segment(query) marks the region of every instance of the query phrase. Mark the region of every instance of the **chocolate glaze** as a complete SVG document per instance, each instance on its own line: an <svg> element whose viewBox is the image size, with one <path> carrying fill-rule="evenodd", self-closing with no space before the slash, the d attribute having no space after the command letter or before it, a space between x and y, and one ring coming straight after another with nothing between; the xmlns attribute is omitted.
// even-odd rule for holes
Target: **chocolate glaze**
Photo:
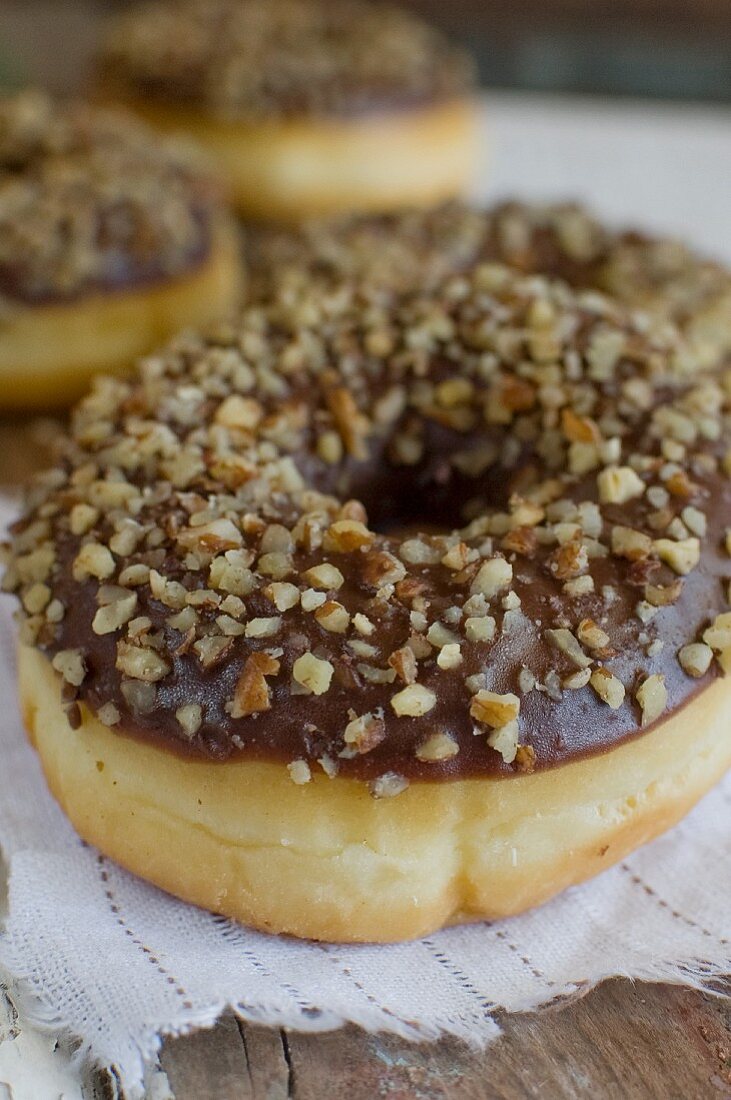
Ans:
<svg viewBox="0 0 731 1100"><path fill-rule="evenodd" d="M150 715L132 715L119 689L120 678L114 667L116 636L90 637L89 624L96 610L95 584L74 585L67 579L56 590L68 609L60 634L48 651L79 646L88 656L89 672L81 696L93 710L112 699L121 711L123 731L185 755L223 761L238 756L267 760L315 759L333 750L333 731L341 730L357 698L358 714L384 706L384 686L366 684L350 664L342 665L329 692L321 697L289 695L287 683L273 683L273 708L267 713L234 721L225 711L252 643L236 643L225 663L206 672L191 653L173 657L173 674L159 684L157 706ZM678 649L697 636L727 606L725 592L731 577L731 566L721 544L731 517L731 483L716 476L707 480L695 499L699 507L708 506L709 530L700 567L686 577L677 603L660 609L647 632L665 642L661 654L649 659L637 639L645 629L633 612L643 593L630 563L607 558L591 567L598 592L572 602L573 617L597 619L613 640L612 670L629 689L620 710L610 710L592 690L565 691L559 701L536 689L523 697L521 707L521 742L534 748L536 770L608 751L640 733L638 706L628 687L640 684L643 672L664 675L669 702L661 722L688 704L720 674L715 663L701 680L689 677L677 662ZM339 761L339 774L368 780L391 770L412 779L453 779L484 775L514 775L516 770L486 747L484 736L475 736L463 674L487 670L490 688L500 693L516 691L516 670L526 666L543 682L551 670L563 677L577 670L566 656L545 644L535 624L553 628L565 623L567 602L560 583L547 572L545 560L515 559L515 591L520 595L526 622L513 632L500 636L485 661L484 648L462 644L467 653L460 676L447 677L434 666L418 681L437 691L437 707L422 718L397 718L386 709L387 738L370 753ZM449 513L451 484L433 481L439 460L432 451L430 466L397 482L388 470L375 473L374 463L358 470L371 516L389 523L398 515L439 520ZM331 644L333 636L315 625L311 615L290 616L281 642L288 664L307 649ZM456 758L437 764L419 762L414 751L435 728L452 735L461 748ZM385 656L404 643L409 631L403 616L378 618L369 611L377 626L378 642ZM192 740L183 740L174 716L177 706L200 701L206 712L205 724ZM650 508L645 504L609 508L606 521L643 528ZM337 597L348 606L364 604L374 590L350 577ZM170 610L150 599L143 610L168 633L170 650L183 643L183 635L163 627ZM670 585L676 576L663 564L652 572L652 584ZM272 603L261 595L251 600L251 614L271 615ZM593 488L586 478L572 487L571 498L586 501ZM430 587L437 605L449 606L452 600L448 587ZM604 583L614 587L618 598L608 607L599 594ZM411 572L433 586L434 571L424 568ZM304 569L322 559L312 554L303 560ZM70 558L70 545L61 554L62 563ZM503 488L510 486L510 476L504 473ZM386 503L386 514L379 513L379 501ZM493 506L503 502L489 494ZM458 499L465 485L455 487Z"/></svg>
<svg viewBox="0 0 731 1100"><path fill-rule="evenodd" d="M99 225L97 247L100 254L99 274L66 290L61 287L34 282L23 264L0 264L0 296L24 306L39 306L75 302L96 293L113 294L151 287L192 272L205 264L211 253L212 237L211 210L197 209L193 214L199 226L199 236L193 247L179 258L174 273L162 264L158 253L142 258L114 247L104 247L104 226Z"/></svg>
<svg viewBox="0 0 731 1100"><path fill-rule="evenodd" d="M79 409L67 456L20 523L6 586L19 591L29 612L30 640L50 656L72 650L81 654L87 671L75 696L95 710L114 704L119 730L195 758L333 761L340 775L369 779L391 772L418 780L514 774L523 764L506 763L469 712L475 675L489 691L516 693L525 667L540 686L521 695L520 738L538 770L611 749L640 732L642 712L634 693L648 675L663 676L668 697L659 722L679 711L719 674L714 662L700 680L684 673L677 655L726 609L731 563L723 542L731 520L731 486L727 472L728 421L717 373L689 372L689 351L679 336L665 327L659 334L606 300L576 296L558 284L479 269L431 293L378 305L370 289L314 287L309 300L252 307L230 333L179 341L141 369L137 382L104 382ZM278 615L264 573L262 540L272 524L294 540L286 580L305 588L309 569L326 561L340 569L344 583L326 594L352 616L347 634L326 630L301 603L285 610L272 636L235 635L217 664L204 668L192 645L218 628L219 607L198 607L191 636L170 624L172 611L146 582L137 587L136 622L141 616L170 669L155 681L151 706L131 709L118 663L128 627L98 634L90 626L104 597L97 580L80 577L73 563L86 543L104 548L131 518L147 532L134 551L116 553L105 582L114 585L129 563L143 563L190 593L209 589L210 558L226 548L204 545L191 518L226 517L258 573L243 601L242 623ZM571 503L597 502L597 472L571 474L556 401L586 429L622 438L612 463L635 461L645 487L621 505L602 501L587 566L595 591L569 596L556 562L562 518L572 521ZM460 641L462 663L449 671L437 665L435 648L418 658L417 683L435 694L434 706L422 717L397 716L390 702L404 684L369 680L427 623L451 623ZM587 685L577 690L560 686L577 667L543 632L570 627L594 619L610 638L607 648L590 656L625 685L624 702L614 711ZM697 563L680 579L652 547L634 562L611 550L611 532L617 524L652 539L678 535L679 517L690 505L706 522ZM480 561L506 557L514 569L506 609L502 591L488 601L497 626L492 641L471 641L462 630L460 609L470 595ZM440 561L450 543L430 535L416 541L437 554L428 562L414 560L393 525L456 526L465 508L489 524L463 532L464 545L479 556L458 573ZM364 550L325 549L296 526L303 516L319 515L316 526L326 537L334 520L362 516L358 507L338 503L353 497L363 501L375 530ZM567 503L536 526L542 535L518 550L488 526L522 504L514 495ZM248 657L265 649L279 665L269 678L267 706L235 719L229 711ZM45 578L62 616L39 614L27 555L50 539L57 555ZM343 730L352 716L382 717L384 738L368 752L343 754ZM322 694L298 694L292 668L305 652L331 663L332 681ZM421 763L416 751L435 731L451 736L460 750L448 761ZM227 427L226 403L242 391L254 395L256 428ZM643 623L636 612L648 585L678 587L673 600ZM352 648L355 613L366 614L373 625L368 660ZM74 505L101 502L87 530L71 535L69 515ZM442 382L471 381L464 406L436 400ZM105 505L109 478L138 500L135 506ZM199 704L203 721L193 733L185 733L175 712ZM282 487L281 457L294 461L305 487ZM380 402L396 388L403 398L395 417L379 418ZM464 456L488 444L491 457L467 477ZM339 433L344 445L341 457L324 461L322 439ZM665 444L681 429L690 439L671 462ZM405 466L399 446L417 439L422 457ZM545 350L546 315L560 335L561 348ZM384 553L400 571L389 588L381 578ZM606 367L607 336L622 346ZM390 332L390 351L373 352ZM410 614L425 609L422 627Z"/></svg>

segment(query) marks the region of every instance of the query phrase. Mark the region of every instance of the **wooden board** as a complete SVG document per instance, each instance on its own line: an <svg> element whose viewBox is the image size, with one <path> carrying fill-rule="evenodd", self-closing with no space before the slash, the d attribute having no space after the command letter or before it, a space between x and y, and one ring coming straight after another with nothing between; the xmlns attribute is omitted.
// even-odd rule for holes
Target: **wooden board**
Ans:
<svg viewBox="0 0 731 1100"><path fill-rule="evenodd" d="M502 1020L504 1035L484 1051L476 1053L452 1038L429 1044L413 1044L388 1036L370 1036L353 1027L320 1036L248 1026L229 1016L212 1031L166 1043L161 1060L173 1100L408 1100L662 1100L728 1100L731 1096L731 1002L678 987L638 984L617 980L606 983L572 1005Z"/></svg>

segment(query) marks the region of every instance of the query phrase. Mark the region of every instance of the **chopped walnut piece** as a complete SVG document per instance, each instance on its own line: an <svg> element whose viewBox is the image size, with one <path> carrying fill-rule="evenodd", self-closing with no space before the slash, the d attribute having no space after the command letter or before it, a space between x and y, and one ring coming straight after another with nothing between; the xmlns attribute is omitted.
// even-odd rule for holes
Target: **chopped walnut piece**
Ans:
<svg viewBox="0 0 731 1100"><path fill-rule="evenodd" d="M503 558L493 558L483 563L473 581L470 590L472 594L483 594L488 601L507 587L513 579L513 566Z"/></svg>
<svg viewBox="0 0 731 1100"><path fill-rule="evenodd" d="M504 763L511 764L516 758L519 745L519 728L517 720L513 720L495 729L487 736L487 744L501 755Z"/></svg>
<svg viewBox="0 0 731 1100"><path fill-rule="evenodd" d="M326 562L308 569L303 575L304 577L312 587L322 590L338 590L344 583L344 577L341 571L335 566Z"/></svg>
<svg viewBox="0 0 731 1100"><path fill-rule="evenodd" d="M678 658L684 671L693 678L699 678L705 675L710 667L713 657L713 651L709 645L704 643L691 643L679 649Z"/></svg>
<svg viewBox="0 0 731 1100"><path fill-rule="evenodd" d="M436 696L433 691L418 683L412 683L393 696L389 702L397 717L419 717L431 711L436 704Z"/></svg>
<svg viewBox="0 0 731 1100"><path fill-rule="evenodd" d="M223 660L231 650L233 645L233 638L219 635L207 635L194 642L193 648L203 669L212 669ZM187 651L187 640L177 651L183 653Z"/></svg>
<svg viewBox="0 0 731 1100"><path fill-rule="evenodd" d="M370 427L366 418L359 411L352 394L349 390L343 387L337 387L327 391L326 396L327 403L348 454L354 458L360 460L367 458L368 454L365 442Z"/></svg>
<svg viewBox="0 0 731 1100"><path fill-rule="evenodd" d="M459 667L462 662L461 646L456 643L450 643L443 646L440 650L437 656L437 666L443 670L450 670Z"/></svg>
<svg viewBox="0 0 731 1100"><path fill-rule="evenodd" d="M240 718L267 710L271 707L270 689L266 678L277 675L280 669L280 662L265 652L259 651L249 655L237 682L233 699L227 708L232 718Z"/></svg>
<svg viewBox="0 0 731 1100"><path fill-rule="evenodd" d="M259 401L253 398L245 397L235 394L231 394L219 405L214 418L216 422L228 428L252 430L259 424L262 419L264 411Z"/></svg>
<svg viewBox="0 0 731 1100"><path fill-rule="evenodd" d="M274 604L279 612L284 612L293 608L300 602L300 592L296 585L286 582L274 582L264 589L264 593Z"/></svg>
<svg viewBox="0 0 731 1100"><path fill-rule="evenodd" d="M520 711L520 699L513 693L499 694L489 690L482 689L473 696L470 707L470 716L481 723L497 729L517 719Z"/></svg>
<svg viewBox="0 0 731 1100"><path fill-rule="evenodd" d="M603 630L591 619L584 619L579 624L576 632L581 643L592 649L598 650L603 649L609 645L610 639L608 634Z"/></svg>
<svg viewBox="0 0 731 1100"><path fill-rule="evenodd" d="M332 551L346 553L369 547L375 541L375 534L369 530L363 523L353 520L339 520L329 526L324 536L323 547L328 552Z"/></svg>
<svg viewBox="0 0 731 1100"><path fill-rule="evenodd" d="M465 568L470 559L469 550L467 546L464 542L458 542L447 551L441 559L441 563L453 571L459 571Z"/></svg>
<svg viewBox="0 0 731 1100"><path fill-rule="evenodd" d="M99 635L111 633L119 629L133 618L137 604L137 596L135 592L127 593L108 604L99 608L96 612L92 624L92 630Z"/></svg>
<svg viewBox="0 0 731 1100"><path fill-rule="evenodd" d="M325 694L329 689L334 671L334 667L330 661L318 658L313 654L308 652L299 657L294 663L292 672L294 680L312 694L319 695Z"/></svg>
<svg viewBox="0 0 731 1100"><path fill-rule="evenodd" d="M469 617L465 620L465 633L468 640L474 642L485 642L493 639L496 631L496 621L494 617L486 615L487 616Z"/></svg>
<svg viewBox="0 0 731 1100"><path fill-rule="evenodd" d="M58 671L66 682L77 687L81 685L86 675L86 665L82 651L78 649L66 649L56 653L52 659L53 668Z"/></svg>
<svg viewBox="0 0 731 1100"><path fill-rule="evenodd" d="M328 631L341 634L346 632L350 623L350 615L346 608L340 603L336 601L327 601L315 610L314 616L319 625Z"/></svg>
<svg viewBox="0 0 731 1100"><path fill-rule="evenodd" d="M153 649L148 647L132 645L121 640L117 645L116 668L126 676L149 683L153 683L162 679L170 672L170 665L167 660Z"/></svg>
<svg viewBox="0 0 731 1100"><path fill-rule="evenodd" d="M647 677L638 688L635 694L642 712L642 726L645 727L655 721L665 710L667 703L667 690L665 684L664 676L655 674Z"/></svg>
<svg viewBox="0 0 731 1100"><path fill-rule="evenodd" d="M585 668L591 665L592 661L583 650L573 633L566 628L545 630L545 636L550 643L563 653L579 668Z"/></svg>
<svg viewBox="0 0 731 1100"><path fill-rule="evenodd" d="M191 738L197 733L202 723L202 707L198 704L187 704L178 708L174 714L179 724L187 736Z"/></svg>
<svg viewBox="0 0 731 1100"><path fill-rule="evenodd" d="M79 551L73 563L73 575L75 580L82 581L88 577L94 577L100 580L104 580L110 577L115 571L115 562L111 551L104 545L97 542L90 542L83 545Z"/></svg>
<svg viewBox="0 0 731 1100"><path fill-rule="evenodd" d="M288 764L287 767L291 780L297 785L304 785L311 781L312 777L310 766L304 759L298 759Z"/></svg>
<svg viewBox="0 0 731 1100"><path fill-rule="evenodd" d="M453 738L444 732L435 732L416 748L416 758L423 762L436 763L451 759L459 753L459 746Z"/></svg>
<svg viewBox="0 0 731 1100"><path fill-rule="evenodd" d="M389 584L395 584L404 579L406 575L406 570L402 562L386 551L368 551L364 558L363 575L365 582L377 588Z"/></svg>
<svg viewBox="0 0 731 1100"><path fill-rule="evenodd" d="M117 724L121 721L121 715L118 708L113 702L109 701L97 709L96 716L101 723L106 726L111 727Z"/></svg>
<svg viewBox="0 0 731 1100"><path fill-rule="evenodd" d="M623 504L644 494L646 488L645 484L635 471L630 466L608 466L597 475L597 480L600 502L607 504Z"/></svg>
<svg viewBox="0 0 731 1100"><path fill-rule="evenodd" d="M660 607L672 605L676 602L682 592L683 584L682 579L678 578L671 584L664 586L660 586L649 584L646 585L644 590L645 600L654 607Z"/></svg>
<svg viewBox="0 0 731 1100"><path fill-rule="evenodd" d="M248 638L267 638L277 635L281 629L282 623L281 617L277 616L271 617L261 617L253 618L245 624L245 636Z"/></svg>
<svg viewBox="0 0 731 1100"><path fill-rule="evenodd" d="M589 560L586 548L579 540L571 539L556 549L549 558L549 567L552 574L559 580L566 580L577 577L588 568Z"/></svg>
<svg viewBox="0 0 731 1100"><path fill-rule="evenodd" d="M653 547L652 539L643 533L628 527L619 525L612 528L611 537L611 550L616 555L634 561L648 557Z"/></svg>
<svg viewBox="0 0 731 1100"><path fill-rule="evenodd" d="M623 703L625 696L625 688L621 681L607 669L599 666L591 675L590 682L598 696L613 709L618 709Z"/></svg>
<svg viewBox="0 0 731 1100"><path fill-rule="evenodd" d="M220 518L198 526L194 526L181 530L177 536L177 540L183 548L213 553L220 553L240 547L243 541L241 533L231 520Z"/></svg>
<svg viewBox="0 0 731 1100"><path fill-rule="evenodd" d="M386 735L385 722L373 713L368 713L361 716L352 718L345 728L343 737L346 745L353 748L360 754L366 754L382 743Z"/></svg>
<svg viewBox="0 0 731 1100"><path fill-rule="evenodd" d="M691 537L678 542L665 538L655 540L653 544L654 549L660 559L670 566L678 575L687 575L697 566L700 560L700 544L697 537Z"/></svg>
<svg viewBox="0 0 731 1100"><path fill-rule="evenodd" d="M597 444L601 439L601 433L596 423L590 417L580 417L570 408L562 409L561 420L563 433L570 442L589 444Z"/></svg>
<svg viewBox="0 0 731 1100"><path fill-rule="evenodd" d="M731 672L731 611L716 616L712 625L705 630L703 636L703 641L717 653L719 662L725 672Z"/></svg>
<svg viewBox="0 0 731 1100"><path fill-rule="evenodd" d="M527 773L533 772L535 768L536 758L535 750L532 746L524 745L518 745L515 758L515 763L519 771Z"/></svg>
<svg viewBox="0 0 731 1100"><path fill-rule="evenodd" d="M408 685L414 683L417 677L417 664L414 652L410 647L405 646L391 653L388 659L389 666L395 670L397 675L402 682Z"/></svg>
<svg viewBox="0 0 731 1100"><path fill-rule="evenodd" d="M377 799L397 796L409 787L409 781L406 777L394 772L387 772L380 776L370 782L369 787L372 796Z"/></svg>

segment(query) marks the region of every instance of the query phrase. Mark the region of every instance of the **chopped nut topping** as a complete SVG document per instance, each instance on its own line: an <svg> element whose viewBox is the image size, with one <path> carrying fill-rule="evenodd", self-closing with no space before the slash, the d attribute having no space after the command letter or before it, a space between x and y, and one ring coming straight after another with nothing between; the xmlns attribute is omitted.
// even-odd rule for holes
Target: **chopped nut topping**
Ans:
<svg viewBox="0 0 731 1100"><path fill-rule="evenodd" d="M352 747L361 754L370 752L384 740L386 735L385 722L372 713L368 713L359 717L353 717L344 730L344 740L346 745Z"/></svg>
<svg viewBox="0 0 731 1100"><path fill-rule="evenodd" d="M83 655L80 650L60 650L52 659L53 668L60 673L65 681L74 686L81 685L86 675L86 667Z"/></svg>
<svg viewBox="0 0 731 1100"><path fill-rule="evenodd" d="M652 675L646 678L635 693L642 712L642 727L649 725L663 713L667 704L667 691L663 675Z"/></svg>
<svg viewBox="0 0 731 1100"><path fill-rule="evenodd" d="M176 718L186 735L191 738L195 736L202 723L202 709L200 705L196 704L189 704L179 707L176 711Z"/></svg>
<svg viewBox="0 0 731 1100"><path fill-rule="evenodd" d="M484 689L477 692L473 697L470 708L470 714L476 721L497 729L517 719L520 711L520 699L512 693L500 694Z"/></svg>
<svg viewBox="0 0 731 1100"><path fill-rule="evenodd" d="M583 669L592 664L591 659L585 654L576 638L571 631L565 628L549 629L545 631L545 635L549 642L568 657L578 667Z"/></svg>
<svg viewBox="0 0 731 1100"><path fill-rule="evenodd" d="M457 755L459 751L459 746L448 734L437 732L428 737L424 742L417 747L416 754L417 758L423 762L435 763L450 759Z"/></svg>
<svg viewBox="0 0 731 1100"><path fill-rule="evenodd" d="M709 668L713 659L713 651L709 644L702 643L690 643L680 649L678 657L683 670L689 675L695 678L699 678L705 675Z"/></svg>
<svg viewBox="0 0 731 1100"><path fill-rule="evenodd" d="M318 695L324 694L329 690L334 670L332 663L327 660L318 658L311 653L305 653L294 662L293 669L293 676L296 682L313 694Z"/></svg>
<svg viewBox="0 0 731 1100"><path fill-rule="evenodd" d="M646 485L631 467L609 466L599 473L597 479L600 502L606 504L623 504L644 494Z"/></svg>
<svg viewBox="0 0 731 1100"><path fill-rule="evenodd" d="M73 566L74 579L81 581L88 577L94 577L100 580L108 579L115 572L115 563L113 555L106 546L96 542L89 542L82 546L76 557Z"/></svg>
<svg viewBox="0 0 731 1100"><path fill-rule="evenodd" d="M247 658L237 684L229 712L233 718L240 718L267 710L271 707L270 689L266 678L276 676L280 669L280 662L266 653L260 651L253 653Z"/></svg>
<svg viewBox="0 0 731 1100"><path fill-rule="evenodd" d="M599 667L591 674L590 683L599 697L613 709L618 709L624 701L625 695L624 685L604 667Z"/></svg>
<svg viewBox="0 0 731 1100"><path fill-rule="evenodd" d="M698 538L691 537L678 542L668 539L658 539L653 542L654 549L660 559L665 562L677 573L681 575L687 575L697 566L700 560L700 544Z"/></svg>
<svg viewBox="0 0 731 1100"><path fill-rule="evenodd" d="M419 754L466 748L465 736L483 730L483 751L454 753L450 774L528 771L572 756L564 723L598 697L619 712L595 730L599 750L654 720L662 690L679 707L694 686L687 678L730 664L728 557L720 557L728 529L717 496L723 466L731 385L715 367L731 350L716 334L710 360L689 335L693 303L635 314L592 290L578 293L535 272L544 255L562 257L555 271L592 288L603 284L607 248L620 247L614 234L567 231L557 213L510 209L485 215L461 210L385 217L375 248L372 219L301 230L320 260L297 259L234 320L205 336L183 335L125 378L99 380L74 414L61 465L33 488L26 515L13 529L3 584L21 603L22 641L53 657L77 652L71 675L100 667L113 647L117 666L63 688L70 702L105 708L126 729L142 714L162 739L190 741L192 752L223 757L254 742L288 761L316 760L327 776L366 778L393 768L401 779L425 773ZM415 294L405 264L396 278L359 275L361 262L389 270L393 248L421 264ZM475 252L488 259L510 253L529 277L494 264L471 266ZM336 246L342 231L369 249L368 262ZM443 526L419 532L419 501ZM715 273L713 295L731 276ZM407 534L396 525L418 515ZM436 279L429 249L443 266Z"/></svg>
<svg viewBox="0 0 731 1100"><path fill-rule="evenodd" d="M305 760L300 759L294 761L287 765L287 769L292 780L297 785L304 785L311 781L312 776L310 767Z"/></svg>
<svg viewBox="0 0 731 1100"><path fill-rule="evenodd" d="M125 642L119 642L117 646L116 668L130 678L152 683L162 679L170 672L170 666L166 659L149 647L131 645Z"/></svg>
<svg viewBox="0 0 731 1100"><path fill-rule="evenodd" d="M474 579L471 588L472 594L483 594L487 600L491 599L512 582L513 576L513 569L509 562L502 558L494 558L483 563Z"/></svg>
<svg viewBox="0 0 731 1100"><path fill-rule="evenodd" d="M306 580L315 588L323 590L336 590L343 586L344 581L344 577L341 571L336 567L329 563L321 563L323 564L311 568L304 573Z"/></svg>
<svg viewBox="0 0 731 1100"><path fill-rule="evenodd" d="M410 783L407 778L394 772L388 772L372 781L370 785L370 790L373 797L377 799L389 797L394 797L406 790Z"/></svg>
<svg viewBox="0 0 731 1100"><path fill-rule="evenodd" d="M412 683L391 698L390 703L393 710L398 717L419 717L431 711L436 703L436 696L434 692L419 683Z"/></svg>

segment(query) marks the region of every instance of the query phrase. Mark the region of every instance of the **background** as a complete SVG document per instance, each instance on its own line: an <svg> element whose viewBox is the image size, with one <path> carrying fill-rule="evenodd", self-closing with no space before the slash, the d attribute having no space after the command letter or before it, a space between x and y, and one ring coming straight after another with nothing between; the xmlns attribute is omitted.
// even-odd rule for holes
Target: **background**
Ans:
<svg viewBox="0 0 731 1100"><path fill-rule="evenodd" d="M731 102L731 0L402 0L463 40L477 55L483 82L494 87ZM95 34L95 15L123 6L123 0L0 0L0 83L16 83L43 78L57 90L62 90L73 80Z"/></svg>

